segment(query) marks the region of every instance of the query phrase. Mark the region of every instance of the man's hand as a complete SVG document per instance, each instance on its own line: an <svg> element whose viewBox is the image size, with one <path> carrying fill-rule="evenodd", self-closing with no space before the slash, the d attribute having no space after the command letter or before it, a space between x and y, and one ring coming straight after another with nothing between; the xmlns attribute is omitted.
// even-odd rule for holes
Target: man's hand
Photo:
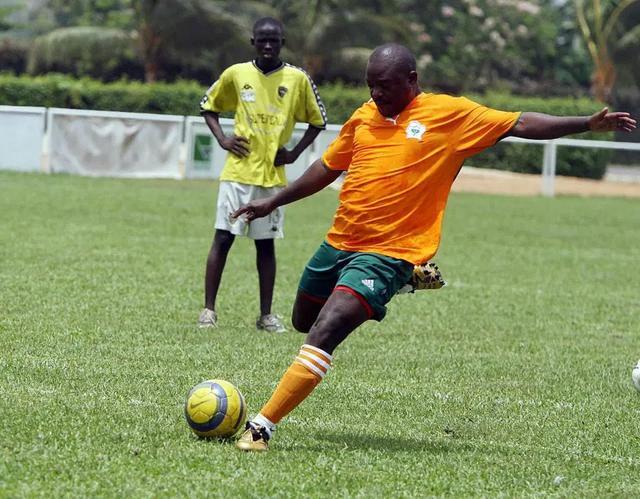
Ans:
<svg viewBox="0 0 640 499"><path fill-rule="evenodd" d="M636 127L636 120L632 119L629 113L623 112L609 112L607 106L600 111L592 115L589 119L589 130L596 132L605 132L619 130L629 132L633 131Z"/></svg>
<svg viewBox="0 0 640 499"><path fill-rule="evenodd" d="M293 163L297 160L298 156L292 151L287 150L286 148L280 148L277 152L274 159L274 165L279 166Z"/></svg>
<svg viewBox="0 0 640 499"><path fill-rule="evenodd" d="M234 135L222 138L219 143L222 148L226 150L239 157L247 157L250 151L248 147L249 141L245 137Z"/></svg>
<svg viewBox="0 0 640 499"><path fill-rule="evenodd" d="M250 222L257 218L260 218L265 216L272 212L275 208L272 197L252 201L241 207L230 215L234 220L244 213L246 222Z"/></svg>

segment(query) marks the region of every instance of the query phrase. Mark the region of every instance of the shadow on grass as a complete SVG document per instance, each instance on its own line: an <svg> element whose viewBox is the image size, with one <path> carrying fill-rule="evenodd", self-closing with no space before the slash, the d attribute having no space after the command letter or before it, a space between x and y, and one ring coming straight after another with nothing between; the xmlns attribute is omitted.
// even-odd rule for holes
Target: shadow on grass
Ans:
<svg viewBox="0 0 640 499"><path fill-rule="evenodd" d="M366 450L379 450L389 452L421 452L433 454L443 454L468 450L476 450L477 446L454 439L439 439L435 436L414 437L386 436L348 433L318 433L313 436L315 442L304 446L305 450L314 450L325 451L332 448L343 450L355 449ZM293 447L287 447L286 450L293 450Z"/></svg>

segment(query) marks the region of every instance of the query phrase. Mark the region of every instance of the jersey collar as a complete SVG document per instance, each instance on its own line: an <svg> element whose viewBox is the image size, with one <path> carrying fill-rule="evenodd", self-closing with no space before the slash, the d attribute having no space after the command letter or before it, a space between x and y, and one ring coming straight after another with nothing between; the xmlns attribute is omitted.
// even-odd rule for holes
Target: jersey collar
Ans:
<svg viewBox="0 0 640 499"><path fill-rule="evenodd" d="M285 65L285 64L282 60L280 64L280 65L273 69L267 72L264 72L256 63L256 62L255 58L252 62L253 66L261 73L266 76L267 76L282 69Z"/></svg>
<svg viewBox="0 0 640 499"><path fill-rule="evenodd" d="M398 115L393 117L386 117L381 114L376 107L376 116L377 120L389 125L396 126L401 122L406 121L407 116L406 112L417 106L421 102L423 98L426 94L423 92L421 92L417 95L416 95ZM370 102L374 102L371 99Z"/></svg>

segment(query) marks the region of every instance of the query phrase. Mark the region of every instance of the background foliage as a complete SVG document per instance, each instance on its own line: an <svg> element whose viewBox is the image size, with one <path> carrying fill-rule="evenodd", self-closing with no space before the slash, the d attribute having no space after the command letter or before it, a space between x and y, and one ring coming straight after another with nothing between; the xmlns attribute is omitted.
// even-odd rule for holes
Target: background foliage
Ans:
<svg viewBox="0 0 640 499"><path fill-rule="evenodd" d="M517 97L492 93L475 98L486 105L493 108L512 111L532 111L558 115L577 116L591 115L599 109L598 105L591 99ZM525 173L541 173L543 151L542 146L537 147L526 144L518 144L500 143L476 156L469 162L476 166L514 171ZM556 174L561 175L601 179L606 172L606 168L612 154L610 150L559 147L556 166ZM613 138L613 133L608 135L588 133L583 133L573 138L609 140Z"/></svg>
<svg viewBox="0 0 640 499"><path fill-rule="evenodd" d="M143 77L142 68L137 58L131 42L131 36L125 31L115 28L75 27L57 29L35 39L31 49L27 70L31 74L44 74L50 72L56 72L65 73L77 77L88 76L108 81L120 78L124 75Z"/></svg>
<svg viewBox="0 0 640 499"><path fill-rule="evenodd" d="M364 0L266 0L261 2L210 0L22 0L0 0L14 7L0 12L0 18L5 19L5 38L35 38L39 41L25 57L32 63L22 65L32 74L41 74L54 68L77 75L77 68L69 66L68 61L77 55L77 47L59 43L60 38L47 35L57 29L82 26L86 30L73 32L75 42L84 36L87 45L101 43L108 49L111 45L108 38L100 36L100 28L120 29L125 33L138 64L131 64L131 52L115 50L106 65L96 65L91 75L104 80L114 79L114 68L120 68L120 75L133 79L144 78L148 81L194 78L204 84L211 81L230 63L248 59L253 52L248 42L253 21L260 16L273 15L285 22L287 41L283 55L286 59L307 69L317 82L336 81L361 84L366 57L373 46L392 40L406 44L416 52L424 83L436 89L456 92L483 91L488 88L508 89L516 93L581 94L589 88L589 57L579 44L580 37L570 3L546 0L388 0L383 2ZM42 52L49 53L48 64L41 64ZM1 60L2 67L17 68Z"/></svg>
<svg viewBox="0 0 640 499"><path fill-rule="evenodd" d="M37 77L0 75L0 102L11 102L17 105L35 105L39 106L187 115L199 115L199 102L207 87L193 81L149 84L123 81L105 83L87 78L75 79L60 75L53 75ZM505 110L546 112L551 114L580 115L593 114L599 107L590 99L561 98L545 99L491 93L484 95L470 95L473 99L487 106ZM542 147L514 144L501 144L475 157L470 161L473 165L529 173L540 173L542 161ZM558 157L557 174L593 178L603 178L610 153L602 150L560 148ZM333 123L343 123L353 111L369 98L367 89L360 87L351 87L338 83L321 85L319 91L327 109L329 121ZM580 137L590 137L589 133Z"/></svg>
<svg viewBox="0 0 640 499"><path fill-rule="evenodd" d="M416 54L423 88L457 94L489 94L485 102L489 103L495 94L554 97L588 97L592 84L602 80L603 65L595 64L578 23L580 11L597 36L599 14L606 20L617 8L626 7L607 36L601 36L598 43L610 60L613 73L605 76L614 85L604 95L610 105L640 116L640 72L636 57L640 49L640 0L385 0L267 0L261 1L189 0L0 0L0 70L17 74L43 75L53 71L81 78L87 76L106 82L127 81L178 82L176 87L145 88L116 84L112 87L98 87L92 82L76 83L54 79L53 83L24 83L47 98L60 93L59 84L69 90L61 96L67 106L188 114L195 113L191 93L203 93L181 80L193 80L206 87L230 64L250 59L254 53L249 41L253 21L267 14L281 19L287 28L283 59L304 67L323 88L332 122L342 122L365 97L365 90L349 88L362 85L366 61L372 47L391 40L407 44ZM560 172L575 173L567 161L579 157L578 172L597 179L603 174L606 152L581 152L560 150ZM537 170L539 162L534 148L507 147L514 153L500 152L500 148L486 154L488 164L505 163L510 154L526 159L527 169ZM572 104L547 105L547 99L535 101L536 108L515 100L515 108L560 113L577 108ZM637 162L637 155L617 152L615 162ZM640 131L625 135L621 140L640 140ZM3 100L8 105L24 101L24 95L16 100Z"/></svg>

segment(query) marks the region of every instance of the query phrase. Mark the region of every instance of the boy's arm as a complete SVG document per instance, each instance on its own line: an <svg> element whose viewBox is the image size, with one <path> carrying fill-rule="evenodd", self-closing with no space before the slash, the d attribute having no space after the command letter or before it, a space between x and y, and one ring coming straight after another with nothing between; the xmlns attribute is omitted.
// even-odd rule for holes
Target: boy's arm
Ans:
<svg viewBox="0 0 640 499"><path fill-rule="evenodd" d="M283 165L290 164L296 161L300 155L315 139L322 130L322 129L310 124L309 125L303 136L293 149L290 151L285 148L281 148L278 150L274 159L274 165L278 166Z"/></svg>
<svg viewBox="0 0 640 499"><path fill-rule="evenodd" d="M330 170L323 162L321 158L312 163L305 173L274 196L253 201L243 206L232 214L233 219L244 214L248 222L265 216L278 207L312 195L330 184L339 177L342 171L338 170Z"/></svg>
<svg viewBox="0 0 640 499"><path fill-rule="evenodd" d="M209 128L221 147L239 157L245 157L249 154L248 141L245 137L235 135L229 136L225 135L219 122L219 114L212 111L204 111L203 116Z"/></svg>
<svg viewBox="0 0 640 499"><path fill-rule="evenodd" d="M610 112L606 107L591 116L575 117L565 117L553 116L545 114L528 112L522 113L517 123L506 136L512 136L538 140L559 138L567 135L589 131L600 132L605 132L617 130L631 132L636 128L636 121L630 117L630 113L622 112Z"/></svg>

